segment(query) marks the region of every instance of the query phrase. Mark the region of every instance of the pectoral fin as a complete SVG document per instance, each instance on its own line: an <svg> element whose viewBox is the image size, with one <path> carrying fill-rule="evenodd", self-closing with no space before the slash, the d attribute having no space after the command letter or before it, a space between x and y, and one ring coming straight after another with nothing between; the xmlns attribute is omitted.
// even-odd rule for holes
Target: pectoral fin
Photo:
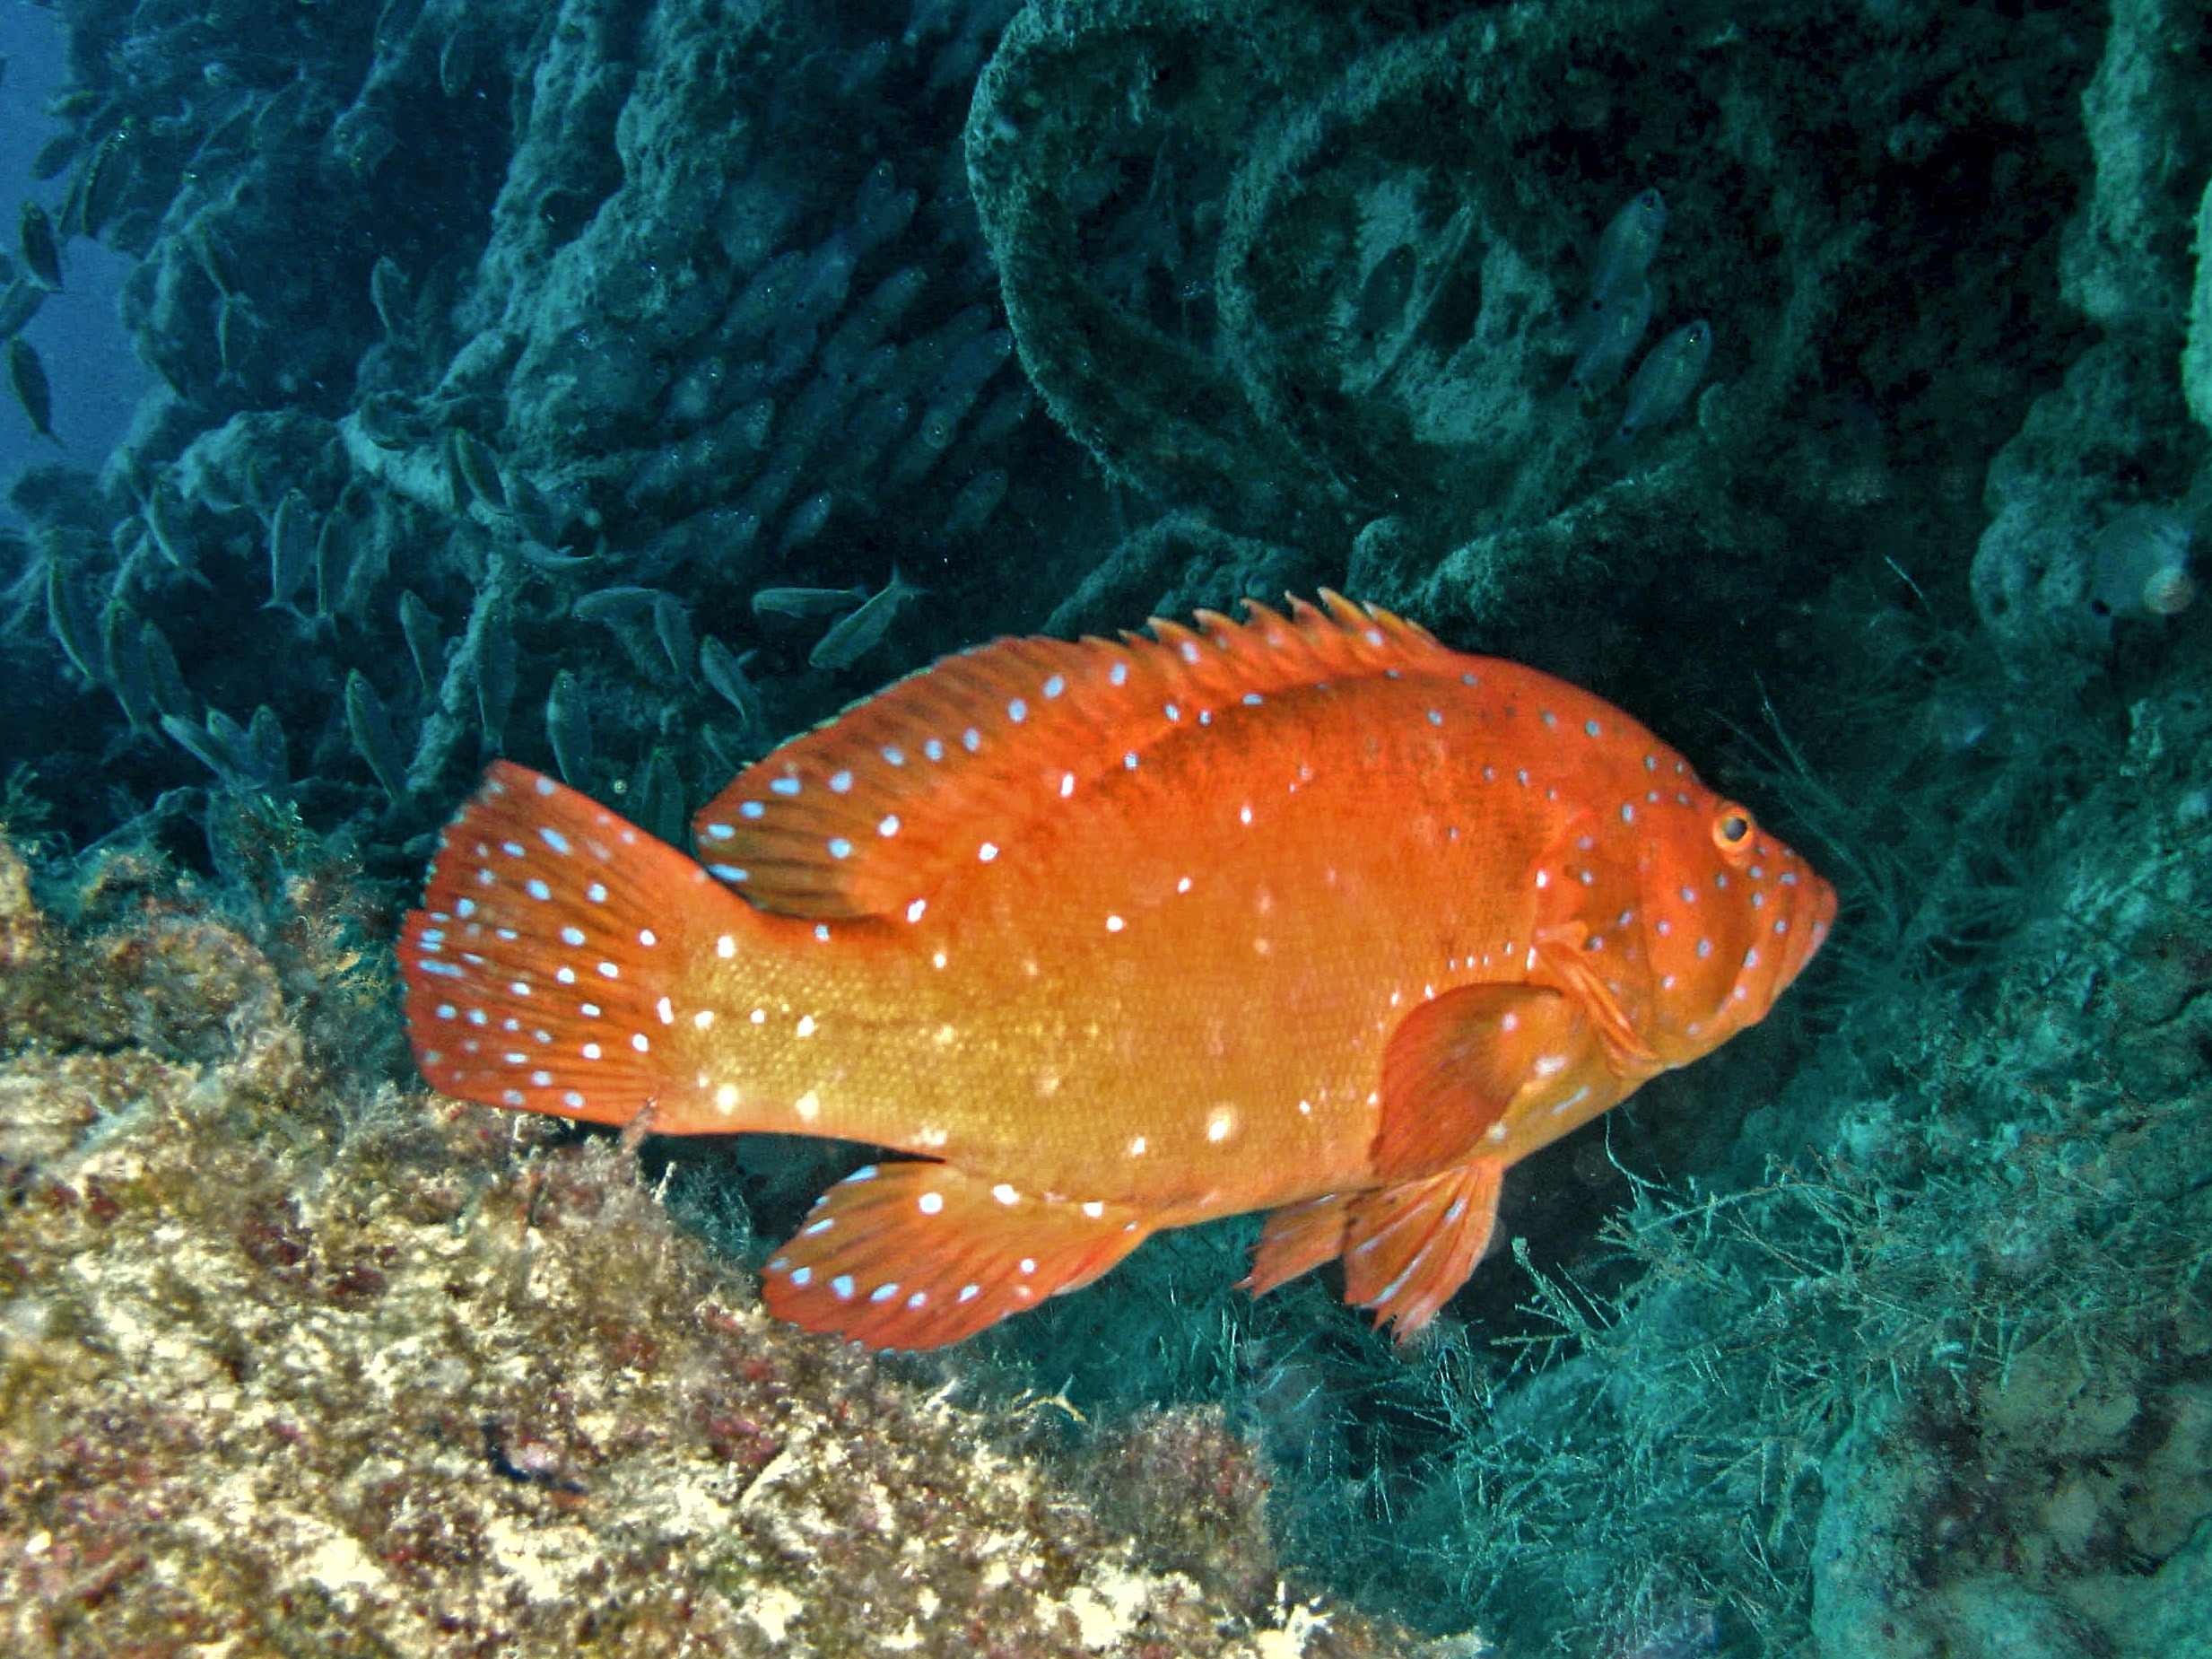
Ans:
<svg viewBox="0 0 2212 1659"><path fill-rule="evenodd" d="M1463 1166L1485 1152L1485 1134L1502 1118L1526 1084L1547 1082L1585 1058L1595 1038L1585 1017L1573 1001L1556 991L1520 984L1476 984L1455 989L1417 1005L1391 1034L1381 1061L1380 1121L1371 1157L1372 1174L1387 1181L1403 1181Z"/></svg>

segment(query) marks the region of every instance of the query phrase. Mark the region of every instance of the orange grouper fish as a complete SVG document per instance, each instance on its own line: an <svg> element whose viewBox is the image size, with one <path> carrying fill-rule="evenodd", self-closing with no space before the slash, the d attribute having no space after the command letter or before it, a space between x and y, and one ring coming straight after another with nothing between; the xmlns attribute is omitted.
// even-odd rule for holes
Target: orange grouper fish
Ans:
<svg viewBox="0 0 2212 1659"><path fill-rule="evenodd" d="M1513 663L1453 653L1411 623L1325 593L1324 605L1152 624L1151 638L1000 641L945 659L787 744L739 775L695 820L702 865L549 779L501 762L450 829L401 944L410 1035L423 1074L453 1096L669 1134L769 1131L851 1139L914 1155L864 1168L832 1188L765 1271L769 1307L800 1325L895 1349L942 1346L1104 1273L1154 1231L1271 1209L1248 1282L1256 1294L1341 1256L1348 1298L1409 1337L1461 1286L1486 1246L1504 1168L1759 1020L1822 943L1835 912L1832 887L1635 720L1573 686Z"/></svg>

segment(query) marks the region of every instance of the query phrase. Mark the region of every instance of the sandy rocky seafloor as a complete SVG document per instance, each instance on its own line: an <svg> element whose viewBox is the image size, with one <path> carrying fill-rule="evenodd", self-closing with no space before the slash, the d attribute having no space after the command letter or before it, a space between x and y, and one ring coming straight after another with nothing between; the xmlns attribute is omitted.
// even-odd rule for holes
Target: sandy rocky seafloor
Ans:
<svg viewBox="0 0 2212 1659"><path fill-rule="evenodd" d="M0 847L0 1641L12 1654L912 1654L1351 1655L1409 1652L1411 1637L1283 1587L1260 1510L1267 1482L1249 1447L1203 1410L1161 1414L1130 1429L1084 1482L1023 1449L1031 1412L974 1413L914 1377L770 1321L742 1277L677 1232L614 1145L552 1145L546 1126L394 1087L387 956L365 948L342 879L293 878L266 924L245 924L126 859L102 872L84 930L57 930L35 909L13 849Z"/></svg>

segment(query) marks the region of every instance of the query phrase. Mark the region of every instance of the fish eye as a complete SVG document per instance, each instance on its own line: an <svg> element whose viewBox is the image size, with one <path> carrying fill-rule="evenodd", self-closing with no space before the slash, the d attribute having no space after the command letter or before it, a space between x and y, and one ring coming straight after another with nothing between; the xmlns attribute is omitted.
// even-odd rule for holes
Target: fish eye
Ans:
<svg viewBox="0 0 2212 1659"><path fill-rule="evenodd" d="M1714 815L1711 825L1711 834L1715 845L1732 865L1739 864L1748 856L1755 839L1755 825L1749 813L1740 806L1730 802L1723 804Z"/></svg>

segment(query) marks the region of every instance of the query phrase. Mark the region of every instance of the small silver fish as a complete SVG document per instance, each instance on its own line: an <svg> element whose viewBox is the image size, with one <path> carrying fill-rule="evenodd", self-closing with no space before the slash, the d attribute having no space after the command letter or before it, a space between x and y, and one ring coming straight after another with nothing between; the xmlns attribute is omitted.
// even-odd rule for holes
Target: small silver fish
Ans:
<svg viewBox="0 0 2212 1659"><path fill-rule="evenodd" d="M250 782L251 755L245 747L243 730L218 711L210 711L206 726L172 714L163 714L160 723L163 731L182 748L210 768L225 786L239 787ZM218 719L224 727L220 732L213 729Z"/></svg>
<svg viewBox="0 0 2212 1659"><path fill-rule="evenodd" d="M1713 346L1711 324L1702 318L1678 327L1653 348L1638 369L1630 387L1627 410L1607 449L1617 453L1642 432L1671 420L1683 408L1703 375Z"/></svg>
<svg viewBox="0 0 2212 1659"><path fill-rule="evenodd" d="M416 435L397 400L386 395L370 395L361 400L353 417L363 435L376 446L388 450L400 450L413 446Z"/></svg>
<svg viewBox="0 0 2212 1659"><path fill-rule="evenodd" d="M419 21L424 9L423 0L386 0L377 16L371 38L375 49L380 54L395 51Z"/></svg>
<svg viewBox="0 0 2212 1659"><path fill-rule="evenodd" d="M58 245L52 222L43 207L35 201L25 200L22 206L19 227L19 239L23 262L34 278L50 291L59 291L63 285Z"/></svg>
<svg viewBox="0 0 2212 1659"><path fill-rule="evenodd" d="M46 568L46 597L48 627L52 637L88 682L97 685L103 681L105 665L94 600L75 569L61 558L49 559Z"/></svg>
<svg viewBox="0 0 2212 1659"><path fill-rule="evenodd" d="M216 333L219 366L226 375L236 375L252 335L253 319L249 304L239 294L224 294L217 310Z"/></svg>
<svg viewBox="0 0 2212 1659"><path fill-rule="evenodd" d="M29 323L40 308L48 291L37 283L26 278L13 281L0 295L0 336L12 337Z"/></svg>
<svg viewBox="0 0 2212 1659"><path fill-rule="evenodd" d="M308 97L309 82L302 74L264 100L251 120L253 148L271 153L279 150L289 135Z"/></svg>
<svg viewBox="0 0 2212 1659"><path fill-rule="evenodd" d="M344 697L349 733L357 752L396 805L406 794L405 766L384 702L365 676L357 668L350 671Z"/></svg>
<svg viewBox="0 0 2212 1659"><path fill-rule="evenodd" d="M74 178L63 219L64 224L95 240L118 205L130 169L116 158L136 137L136 124L127 116L93 150Z"/></svg>
<svg viewBox="0 0 2212 1659"><path fill-rule="evenodd" d="M655 635L675 674L680 678L689 672L696 650L688 614L674 596L664 593L656 598L652 616Z"/></svg>
<svg viewBox="0 0 2212 1659"><path fill-rule="evenodd" d="M398 336L405 332L403 325L406 322L407 283L404 269L387 254L379 258L371 270L370 285L372 305L388 335Z"/></svg>
<svg viewBox="0 0 2212 1659"><path fill-rule="evenodd" d="M165 477L157 479L143 497L143 513L156 546L176 569L189 572L196 567L186 507Z"/></svg>
<svg viewBox="0 0 2212 1659"><path fill-rule="evenodd" d="M145 655L142 621L120 595L111 598L102 616L103 648L108 683L135 732L151 730L158 721L160 711Z"/></svg>
<svg viewBox="0 0 2212 1659"><path fill-rule="evenodd" d="M1590 292L1593 296L1606 295L1628 278L1641 277L1652 262L1666 223L1666 208L1663 195L1656 188L1645 188L1617 211L1602 233L1593 259Z"/></svg>
<svg viewBox="0 0 2212 1659"><path fill-rule="evenodd" d="M403 633L425 696L436 696L444 676L444 651L439 620L427 604L411 589L403 590L399 599L399 615Z"/></svg>
<svg viewBox="0 0 2212 1659"><path fill-rule="evenodd" d="M745 665L755 653L749 651L739 657L717 637L707 633L699 643L699 665L701 677L737 712L748 732L764 728L764 712L759 692L745 671Z"/></svg>
<svg viewBox="0 0 2212 1659"><path fill-rule="evenodd" d="M332 619L344 610L353 584L352 580L362 537L354 520L343 507L325 515L314 546L313 560L317 616Z"/></svg>
<svg viewBox="0 0 2212 1659"><path fill-rule="evenodd" d="M271 520L268 540L271 574L271 606L288 607L314 567L319 535L306 495L297 488L287 488Z"/></svg>
<svg viewBox="0 0 2212 1659"><path fill-rule="evenodd" d="M202 272L219 293L226 299L238 295L242 291L231 258L202 216L194 220L186 239L187 246Z"/></svg>
<svg viewBox="0 0 2212 1659"><path fill-rule="evenodd" d="M906 601L924 590L906 581L894 567L885 586L858 607L834 624L809 652L809 666L834 671L847 668L878 645Z"/></svg>
<svg viewBox="0 0 2212 1659"><path fill-rule="evenodd" d="M141 646L156 704L163 715L190 722L198 720L200 710L199 701L184 680L173 651L165 636L152 619L144 619L141 627Z"/></svg>
<svg viewBox="0 0 2212 1659"><path fill-rule="evenodd" d="M475 669L478 712L488 751L497 753L503 749L506 722L518 689L519 674L518 652L505 605L496 600L484 607L479 623L472 626L476 651Z"/></svg>
<svg viewBox="0 0 2212 1659"><path fill-rule="evenodd" d="M459 98L466 92L475 76L478 52L475 36L457 29L448 35L440 51L438 62L438 79L440 90L448 98Z"/></svg>
<svg viewBox="0 0 2212 1659"><path fill-rule="evenodd" d="M965 537L980 530L1002 502L1009 485L1008 474L1002 468L989 468L977 474L959 490L948 511L944 531L946 537L954 538Z"/></svg>
<svg viewBox="0 0 2212 1659"><path fill-rule="evenodd" d="M497 513L508 511L509 497L497 457L488 444L468 429L457 427L449 433L449 459L452 469L469 494Z"/></svg>
<svg viewBox="0 0 2212 1659"><path fill-rule="evenodd" d="M287 774L287 746L280 719L268 704L257 705L246 733L247 746L256 764L259 779L266 785L281 785Z"/></svg>
<svg viewBox="0 0 2212 1659"><path fill-rule="evenodd" d="M238 94L201 136L195 146L192 161L205 168L206 163L243 150L247 129L251 126L257 111L256 94L247 92Z"/></svg>
<svg viewBox="0 0 2212 1659"><path fill-rule="evenodd" d="M665 841L680 841L684 835L686 802L681 775L670 753L658 745L650 753L632 788L626 809L639 824Z"/></svg>
<svg viewBox="0 0 2212 1659"><path fill-rule="evenodd" d="M1572 336L1578 356L1568 380L1569 389L1576 395L1602 394L1615 384L1648 326L1653 301L1649 283L1638 274L1611 291L1592 296L1584 305Z"/></svg>
<svg viewBox="0 0 2212 1659"><path fill-rule="evenodd" d="M888 473L892 482L904 485L918 481L930 470L957 436L959 423L967 412L965 399L933 405L925 409L915 429L893 457Z"/></svg>
<svg viewBox="0 0 2212 1659"><path fill-rule="evenodd" d="M814 539L828 523L835 504L834 493L822 490L791 511L775 552L779 559Z"/></svg>
<svg viewBox="0 0 2212 1659"><path fill-rule="evenodd" d="M74 160L80 143L79 135L73 130L59 134L47 140L35 153L30 166L30 176L34 181L44 182L59 175Z"/></svg>
<svg viewBox="0 0 2212 1659"><path fill-rule="evenodd" d="M653 609L663 595L661 590L645 586L618 585L596 589L579 597L571 607L571 615L579 620L625 624L650 624Z"/></svg>
<svg viewBox="0 0 2212 1659"><path fill-rule="evenodd" d="M30 343L17 335L7 341L7 363L12 388L36 432L58 445L62 443L51 427L51 390L41 360Z"/></svg>
<svg viewBox="0 0 2212 1659"><path fill-rule="evenodd" d="M601 563L604 549L587 554L565 554L540 540L527 537L517 543L517 551L525 562L537 569L555 573L585 571Z"/></svg>
<svg viewBox="0 0 2212 1659"><path fill-rule="evenodd" d="M588 788L593 758L593 747L588 700L574 671L563 668L553 676L545 707L545 724L555 763L564 781L576 789Z"/></svg>
<svg viewBox="0 0 2212 1659"><path fill-rule="evenodd" d="M869 598L869 590L861 586L849 589L829 589L808 587L771 587L755 591L750 600L752 612L757 617L774 616L799 620L844 613L861 605Z"/></svg>

